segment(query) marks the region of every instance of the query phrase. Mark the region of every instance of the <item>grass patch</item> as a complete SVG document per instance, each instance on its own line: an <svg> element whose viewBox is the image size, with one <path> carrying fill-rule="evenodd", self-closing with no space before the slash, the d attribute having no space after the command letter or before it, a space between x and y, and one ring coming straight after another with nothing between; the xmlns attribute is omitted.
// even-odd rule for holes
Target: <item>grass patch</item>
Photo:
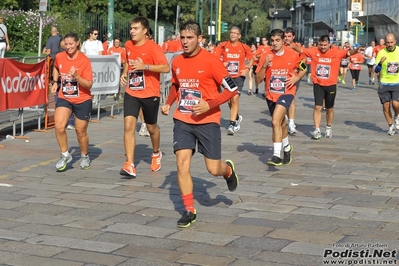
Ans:
<svg viewBox="0 0 399 266"><path fill-rule="evenodd" d="M36 56L37 58L37 51L36 53L32 52L12 52L6 51L5 54L5 58L16 57L20 58L21 61L24 57L29 56Z"/></svg>

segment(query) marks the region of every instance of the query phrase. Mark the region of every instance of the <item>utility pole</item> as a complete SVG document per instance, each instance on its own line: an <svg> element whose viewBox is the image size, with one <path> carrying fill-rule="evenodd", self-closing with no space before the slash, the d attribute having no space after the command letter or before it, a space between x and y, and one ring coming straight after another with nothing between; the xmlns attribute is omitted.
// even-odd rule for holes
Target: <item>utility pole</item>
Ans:
<svg viewBox="0 0 399 266"><path fill-rule="evenodd" d="M221 24L222 20L221 22L222 5L222 0L219 0L218 13L218 41L222 40L221 39Z"/></svg>
<svg viewBox="0 0 399 266"><path fill-rule="evenodd" d="M108 0L108 31L107 35L108 39L108 44L110 44L113 42L114 34L114 0Z"/></svg>
<svg viewBox="0 0 399 266"><path fill-rule="evenodd" d="M199 9L199 24L201 29L203 29L202 24L203 26L203 0L200 0Z"/></svg>

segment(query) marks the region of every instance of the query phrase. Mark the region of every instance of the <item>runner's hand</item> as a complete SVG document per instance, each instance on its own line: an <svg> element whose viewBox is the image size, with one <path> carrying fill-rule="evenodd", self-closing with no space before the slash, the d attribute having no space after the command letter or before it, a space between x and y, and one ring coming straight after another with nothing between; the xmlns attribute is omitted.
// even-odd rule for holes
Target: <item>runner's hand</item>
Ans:
<svg viewBox="0 0 399 266"><path fill-rule="evenodd" d="M206 101L201 98L199 98L195 97L195 99L199 101L198 104L194 105L192 110L195 116L196 115L200 115L206 113L209 109L210 111L210 107L209 105Z"/></svg>
<svg viewBox="0 0 399 266"><path fill-rule="evenodd" d="M162 106L160 110L163 115L168 115L171 107L169 104L164 104L166 105Z"/></svg>
<svg viewBox="0 0 399 266"><path fill-rule="evenodd" d="M126 86L127 82L127 77L125 75L121 75L120 80L120 84L122 87Z"/></svg>

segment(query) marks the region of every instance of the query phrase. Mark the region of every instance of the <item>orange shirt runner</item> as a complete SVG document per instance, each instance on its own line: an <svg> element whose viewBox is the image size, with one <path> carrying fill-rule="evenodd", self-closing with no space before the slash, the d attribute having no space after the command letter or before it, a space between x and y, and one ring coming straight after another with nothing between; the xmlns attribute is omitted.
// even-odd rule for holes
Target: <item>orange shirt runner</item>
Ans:
<svg viewBox="0 0 399 266"><path fill-rule="evenodd" d="M227 69L228 72L232 78L236 78L240 76L240 72L246 68L245 60L252 60L252 53L249 46L238 41L234 47L230 41L221 43L216 50L216 56L222 59L223 62L228 62Z"/></svg>
<svg viewBox="0 0 399 266"><path fill-rule="evenodd" d="M192 57L184 57L184 55L180 55L174 58L172 62L172 84L176 84L177 92L177 107L174 113L174 118L189 124L197 124L216 123L220 125L221 113L220 106L216 103L214 107L210 104L211 109L206 113L196 116L192 114L191 110L194 103L195 97L204 99L206 101L215 101L216 98L220 98L223 101L221 93L219 91L222 80L228 76L226 69L223 64L214 55L203 49L201 49L198 54ZM236 94L238 90L236 90L230 93ZM170 97L173 99L171 90Z"/></svg>
<svg viewBox="0 0 399 266"><path fill-rule="evenodd" d="M160 97L160 73L156 73L151 71L143 70L138 70L134 71L129 64L128 69L128 78L127 76L128 83L125 92L132 96L137 98L141 98ZM129 60L138 60L138 58L141 58L145 64L152 65L169 64L160 46L151 40L147 40L143 45L139 46L134 45L133 41L130 40L125 43L126 55L126 62L129 63Z"/></svg>
<svg viewBox="0 0 399 266"><path fill-rule="evenodd" d="M338 49L330 49L325 54L321 53L319 49L307 48L302 48L303 54L306 56L311 57L312 60L311 65L312 78L313 82L322 86L328 86L337 84L337 78L339 73L340 63L342 58L346 58L348 51L344 49L340 50Z"/></svg>
<svg viewBox="0 0 399 266"><path fill-rule="evenodd" d="M256 72L259 72L263 66L268 55L273 55L270 65L266 68L265 75L266 79L265 82L266 94L266 98L271 101L276 102L280 96L284 94L288 94L295 95L296 91L296 87L295 83L292 87L286 87L286 79L291 76L296 75L296 71L301 60L299 53L288 47L284 47L284 52L280 55L278 55L271 50L268 51L261 56Z"/></svg>
<svg viewBox="0 0 399 266"><path fill-rule="evenodd" d="M108 54L110 55L114 54L118 54L120 55L121 63L122 64L126 62L126 53L125 48L121 47L116 48L115 46L108 48Z"/></svg>
<svg viewBox="0 0 399 266"><path fill-rule="evenodd" d="M84 53L78 52L77 58L70 60L66 52L61 52L56 55L54 63L54 67L58 70L61 81L61 87L58 93L58 97L66 100L73 104L79 104L88 100L92 100L90 89L84 87L77 82L69 73L70 67L75 67L78 75L86 80L93 81L92 67L89 59Z"/></svg>
<svg viewBox="0 0 399 266"><path fill-rule="evenodd" d="M349 61L350 59L349 69L354 70L361 70L362 68L361 64L364 62L364 58L362 54L360 53L356 53L358 54L351 55Z"/></svg>

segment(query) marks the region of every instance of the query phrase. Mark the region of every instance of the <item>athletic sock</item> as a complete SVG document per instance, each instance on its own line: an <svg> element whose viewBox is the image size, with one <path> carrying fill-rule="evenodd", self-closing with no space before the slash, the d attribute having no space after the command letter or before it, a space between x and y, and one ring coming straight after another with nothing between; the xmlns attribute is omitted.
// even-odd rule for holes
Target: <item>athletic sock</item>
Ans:
<svg viewBox="0 0 399 266"><path fill-rule="evenodd" d="M282 143L280 143L274 142L273 145L274 151L273 156L277 156L277 157L281 158L281 155Z"/></svg>
<svg viewBox="0 0 399 266"><path fill-rule="evenodd" d="M181 194L182 200L186 210L189 211L193 212L194 214L194 200L193 193L188 193L190 194L182 195Z"/></svg>

